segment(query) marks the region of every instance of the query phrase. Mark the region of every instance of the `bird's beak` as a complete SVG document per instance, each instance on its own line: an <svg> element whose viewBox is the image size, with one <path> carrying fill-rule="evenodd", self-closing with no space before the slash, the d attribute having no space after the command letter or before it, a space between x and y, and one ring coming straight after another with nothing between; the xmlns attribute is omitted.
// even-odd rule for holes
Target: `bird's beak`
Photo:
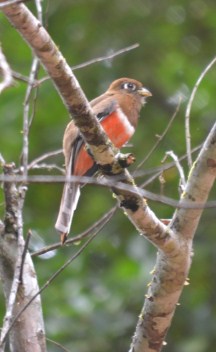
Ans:
<svg viewBox="0 0 216 352"><path fill-rule="evenodd" d="M152 93L148 90L146 88L142 87L143 88L138 89L138 93L142 96L144 97L148 97L152 96Z"/></svg>

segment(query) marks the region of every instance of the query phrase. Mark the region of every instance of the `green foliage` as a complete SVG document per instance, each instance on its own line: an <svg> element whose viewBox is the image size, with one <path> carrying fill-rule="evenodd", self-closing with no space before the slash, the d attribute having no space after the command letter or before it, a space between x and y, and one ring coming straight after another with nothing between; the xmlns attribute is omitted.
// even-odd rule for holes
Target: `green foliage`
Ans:
<svg viewBox="0 0 216 352"><path fill-rule="evenodd" d="M95 64L76 71L77 76L88 98L92 99L104 91L112 80L122 76L132 77L144 82L154 95L142 111L138 129L132 141L133 146L129 148L136 156L137 162L132 171L145 156L157 140L156 135L161 135L175 110L179 95L184 95L180 111L168 133L150 158L142 167L143 171L159 166L167 150L173 150L179 157L185 153L185 141L184 118L186 105L192 89L199 75L215 54L216 37L215 2L198 0L186 1L113 0L109 1L97 0L61 1L53 0L44 4L44 19L48 25L48 30L70 65L75 65L96 57L106 55L138 41L140 48L110 60ZM127 350L141 309L147 285L151 278L149 273L154 266L156 251L134 229L122 212L118 212L89 247L51 285L42 295L47 336L61 343L69 349L77 352L121 351ZM195 238L193 263L190 275L190 285L186 287L180 301L181 305L177 308L172 327L167 338L168 345L164 350L168 352L206 352L215 350L215 316L216 312L215 289L215 231L210 225L215 219L214 210L206 210ZM61 148L62 135L68 120L68 114L51 82L46 80L39 88L35 117L30 132L30 160L52 150ZM25 205L25 232L29 228L33 229L35 239L41 241L41 245L56 242L59 238L53 227L58 209L62 185L56 184L52 185L30 184ZM22 144L23 103L27 84L16 80L14 86L3 93L0 99L0 128L1 134L0 151L7 162L19 163ZM191 117L192 146L202 143L215 119L216 102L215 93L216 69L212 69L202 83L194 100ZM75 216L72 234L77 234L92 224L116 202L109 191L95 186L86 186L82 191L81 199ZM1 13L0 30L2 48L13 70L28 76L32 57L31 51ZM35 258L35 264L41 286L77 249L80 245L55 251L51 258ZM157 179L146 189L178 199L178 174L174 168L164 173L165 181L163 188ZM160 218L172 217L173 209L165 205L149 202ZM62 167L64 157L56 157L51 160ZM3 195L0 193L0 215L3 215ZM49 343L49 351L59 351L57 347ZM149 176L136 179L139 184ZM44 77L44 72L41 68L39 75ZM183 163L187 174L187 164ZM37 174L45 173L40 169Z"/></svg>

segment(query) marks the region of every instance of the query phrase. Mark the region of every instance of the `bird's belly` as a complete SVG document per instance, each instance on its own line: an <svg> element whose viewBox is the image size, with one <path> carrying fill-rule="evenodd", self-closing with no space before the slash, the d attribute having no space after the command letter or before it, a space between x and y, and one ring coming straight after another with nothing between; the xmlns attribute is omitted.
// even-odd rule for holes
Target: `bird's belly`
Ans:
<svg viewBox="0 0 216 352"><path fill-rule="evenodd" d="M106 133L110 139L117 148L121 148L132 136L133 135L135 130L133 126L132 126L123 112L119 109L118 110L112 113L101 122L101 124Z"/></svg>
<svg viewBox="0 0 216 352"><path fill-rule="evenodd" d="M130 123L122 111L119 109L112 113L101 121L102 126L109 138L115 146L115 147L120 148L131 138L134 133L135 129ZM83 145L80 150L78 154L76 159L74 171L73 170L74 175L82 175L87 174L88 170L92 168L94 164L93 160L86 150L85 145Z"/></svg>

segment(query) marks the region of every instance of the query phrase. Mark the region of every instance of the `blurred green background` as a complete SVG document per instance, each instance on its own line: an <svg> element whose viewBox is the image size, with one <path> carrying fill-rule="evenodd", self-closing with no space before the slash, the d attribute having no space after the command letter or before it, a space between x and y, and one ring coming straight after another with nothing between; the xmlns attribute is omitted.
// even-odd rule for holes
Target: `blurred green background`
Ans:
<svg viewBox="0 0 216 352"><path fill-rule="evenodd" d="M75 72L88 98L92 99L103 92L114 79L125 76L141 80L154 95L142 111L138 129L131 142L133 146L126 148L135 154L137 161L131 171L139 164L163 132L176 108L180 95L183 99L180 111L165 138L140 170L145 171L160 165L166 151L173 150L178 156L185 155L185 133L184 120L186 105L193 87L199 75L214 56L216 51L216 1L187 0L177 1L162 0L158 1L142 0L93 0L61 1L43 1L44 22L53 39L71 66L75 65L96 57L110 54L131 44L140 43L139 48L112 59L86 67ZM43 307L47 336L63 345L70 351L83 352L92 351L97 352L114 350L120 352L128 350L142 304L156 256L156 249L139 235L122 212L118 210L112 219L91 244L42 294ZM216 338L216 286L215 213L213 209L204 211L194 242L194 256L190 276L190 285L185 288L166 340L168 345L162 349L167 352L210 352L215 350ZM35 116L30 132L30 161L44 153L60 149L64 129L70 118L51 82L46 80L39 88ZM33 231L32 248L58 242L58 235L54 229L62 188L61 184L29 184L24 213L25 233L30 227ZM7 162L13 161L19 165L22 142L23 103L27 84L16 80L14 86L0 95L0 151ZM216 103L215 96L216 70L214 66L201 84L193 104L191 116L192 147L202 143L215 120ZM98 219L116 202L109 190L93 186L85 186L74 220L72 234L79 234ZM28 76L32 58L31 51L1 13L0 16L0 38L3 50L12 69ZM33 258L41 286L78 248L78 246L63 248L44 258ZM178 172L173 168L163 174L165 181L162 187L158 178L146 188L150 191L178 199ZM160 218L171 218L174 208L153 202L148 202ZM60 174L56 171L36 170L30 174ZM63 156L53 158L48 161L63 166ZM59 351L59 347L48 341L48 351ZM0 214L3 218L3 195L1 191L0 198ZM4 299L1 293L1 319L4 313ZM148 180L148 176L137 179L138 183ZM188 171L187 163L183 162L186 175ZM45 73L42 68L38 76L43 77ZM210 198L215 198L215 188ZM29 7L35 12L34 3Z"/></svg>

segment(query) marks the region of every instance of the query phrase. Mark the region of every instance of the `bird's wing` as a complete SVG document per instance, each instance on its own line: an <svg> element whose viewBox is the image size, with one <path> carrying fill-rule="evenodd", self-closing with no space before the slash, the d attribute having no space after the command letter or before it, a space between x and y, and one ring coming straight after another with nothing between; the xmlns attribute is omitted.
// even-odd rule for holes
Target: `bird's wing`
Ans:
<svg viewBox="0 0 216 352"><path fill-rule="evenodd" d="M96 115L99 120L103 119L109 115L113 112L118 108L118 104L113 95L110 95L106 93L102 95L91 101L90 103L93 109L94 114Z"/></svg>

